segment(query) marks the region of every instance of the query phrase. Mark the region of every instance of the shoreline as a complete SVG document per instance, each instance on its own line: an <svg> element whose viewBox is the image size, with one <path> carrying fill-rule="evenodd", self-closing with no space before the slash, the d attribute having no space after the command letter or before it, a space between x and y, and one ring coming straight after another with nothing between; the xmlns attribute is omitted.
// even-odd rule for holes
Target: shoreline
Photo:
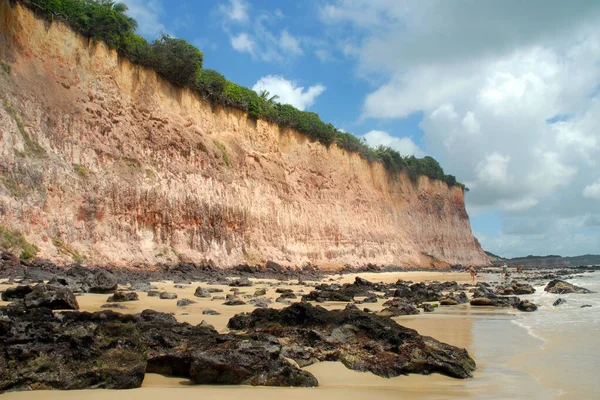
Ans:
<svg viewBox="0 0 600 400"><path fill-rule="evenodd" d="M50 391L5 393L4 397L11 399L72 399L85 395L91 400L128 398L149 400L169 395L226 399L236 397L269 399L282 396L292 399L310 396L319 399L334 396L342 396L349 399L371 397L385 399L404 395L419 399L448 398L487 398L526 397L533 399L542 398L576 398L566 389L562 393L547 382L551 379L540 376L539 365L524 366L522 361L526 354L536 354L543 350L539 340L530 334L526 327L518 324L519 313L511 309L482 307L476 308L465 305L438 308L435 312L411 316L402 316L392 318L399 324L418 331L422 335L431 336L443 342L467 349L479 366L472 379L458 380L437 374L403 376L387 379L368 373L352 371L340 364L317 363L305 368L319 380L320 386L314 389L216 386L190 386L182 384L186 379L148 374L141 388L124 391L90 390L82 391ZM196 282L175 289L175 282L154 282L158 289L176 292L179 298L191 298L199 303L186 307L174 307L174 302L148 297L140 291L140 302L122 303L130 308L121 312L135 313L147 308L167 312L173 312L179 321L197 325L204 320L221 332L225 332L228 319L239 312L250 312L256 308L250 305L232 307L221 306L221 302L192 297L196 286L217 287L227 291L232 287ZM379 272L325 275L322 282L333 283L352 282L356 276L375 282L394 282L399 279L417 282L455 280L460 283L471 282L468 273L419 271L400 272ZM283 287L306 293L312 289L292 281L251 278L255 285L250 288L238 288L251 293L264 285L268 296L273 296L276 288ZM82 311L98 311L109 295L99 294L84 294L78 297ZM320 305L328 309L344 308L347 303L327 302ZM222 312L219 316L203 315L200 310L209 307ZM497 274L482 274L477 281L498 281ZM366 305L376 311L382 307L380 303ZM271 308L280 309L287 305L273 302ZM524 318L532 314L522 314Z"/></svg>

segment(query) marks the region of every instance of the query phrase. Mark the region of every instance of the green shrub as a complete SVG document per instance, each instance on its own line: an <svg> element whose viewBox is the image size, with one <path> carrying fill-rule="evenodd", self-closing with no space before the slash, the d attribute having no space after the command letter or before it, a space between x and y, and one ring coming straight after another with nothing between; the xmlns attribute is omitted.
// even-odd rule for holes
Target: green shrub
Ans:
<svg viewBox="0 0 600 400"><path fill-rule="evenodd" d="M0 70L2 70L8 74L9 76L11 73L11 66L8 64L0 61Z"/></svg>
<svg viewBox="0 0 600 400"><path fill-rule="evenodd" d="M167 35L163 34L160 38L154 41L152 45L154 67L157 72L171 82L183 87L194 86L196 82L196 77L198 73L202 68L203 58L203 53L192 45L182 39L173 38Z"/></svg>
<svg viewBox="0 0 600 400"><path fill-rule="evenodd" d="M36 256L39 250L37 246L28 242L22 234L16 231L14 231L0 225L0 247L8 251L16 252L20 252L20 258L25 259L30 259Z"/></svg>

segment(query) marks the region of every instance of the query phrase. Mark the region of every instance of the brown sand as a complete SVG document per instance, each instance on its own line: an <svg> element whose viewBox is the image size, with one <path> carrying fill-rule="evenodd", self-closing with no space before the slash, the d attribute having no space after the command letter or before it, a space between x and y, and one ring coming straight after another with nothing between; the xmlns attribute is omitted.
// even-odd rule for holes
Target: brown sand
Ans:
<svg viewBox="0 0 600 400"><path fill-rule="evenodd" d="M115 400L124 399L143 400L162 399L166 397L224 399L305 399L309 397L316 399L396 399L405 397L419 399L462 398L552 398L557 393L543 388L533 376L507 363L510 359L526 352L532 339L520 328L510 323L513 311L484 308L474 309L467 305L450 307L439 307L434 313L394 318L398 323L417 330L421 333L450 344L466 348L479 365L474 379L460 380L434 374L429 376L413 375L388 379L347 369L341 363L320 363L305 368L317 377L320 383L319 388L276 388L228 386L191 386L186 379L147 374L142 388L124 391L91 390L64 392L21 392L2 395L7 399L62 399ZM221 332L226 331L227 320L237 313L253 311L254 307L249 305L231 307L222 305L224 301L199 298L192 296L197 286L210 287L202 283L194 283L182 289L175 288L172 282L155 283L159 290L177 293L178 299L187 298L198 302L187 307L176 307L176 300L162 300L139 292L140 301L121 303L129 308L121 312L136 313L148 308L165 312L173 312L179 321L197 324L205 320ZM416 272L359 274L363 278L376 282L393 282L399 279L416 281L437 280L441 281L454 280L466 282L469 274ZM256 281L255 287L239 288L240 292L253 295L256 288L267 288L267 297L273 300L279 296L269 283L307 293L313 288L294 284L298 282ZM87 294L77 298L82 310L98 312L108 296ZM355 275L334 276L335 282L352 282ZM223 313L219 316L203 315L202 309L211 308ZM325 307L330 309L345 307L346 303L325 303ZM223 296L232 290L227 286L210 286L222 288L224 293L213 293L213 296ZM365 304L369 309L381 310L381 301L376 304ZM286 304L273 302L270 307L281 308Z"/></svg>

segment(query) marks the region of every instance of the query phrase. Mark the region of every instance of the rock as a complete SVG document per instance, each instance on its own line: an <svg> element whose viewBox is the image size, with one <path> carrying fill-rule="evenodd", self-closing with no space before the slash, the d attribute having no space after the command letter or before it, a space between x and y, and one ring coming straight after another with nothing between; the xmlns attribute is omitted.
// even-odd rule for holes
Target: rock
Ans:
<svg viewBox="0 0 600 400"><path fill-rule="evenodd" d="M266 289L264 288L259 288L255 290L254 296L265 296L266 294Z"/></svg>
<svg viewBox="0 0 600 400"><path fill-rule="evenodd" d="M125 306L117 303L110 303L100 306L100 308L107 309L127 309L129 308Z"/></svg>
<svg viewBox="0 0 600 400"><path fill-rule="evenodd" d="M232 306L245 305L246 303L242 300L236 297L232 297L223 303L223 305Z"/></svg>
<svg viewBox="0 0 600 400"><path fill-rule="evenodd" d="M574 293L579 294L588 294L593 292L587 289L573 285L567 282L561 280L555 279L548 283L544 289L544 291L551 293L558 294Z"/></svg>
<svg viewBox="0 0 600 400"><path fill-rule="evenodd" d="M288 304L288 305L291 304L291 301L285 298L280 296L281 297L278 297L275 301L279 303Z"/></svg>
<svg viewBox="0 0 600 400"><path fill-rule="evenodd" d="M247 278L239 278L241 279L236 279L229 283L229 286L236 287L248 287L253 286L253 283Z"/></svg>
<svg viewBox="0 0 600 400"><path fill-rule="evenodd" d="M112 274L104 270L99 269L94 271L89 275L88 275L84 281L88 287L87 291L90 293L108 294L113 292L118 288L118 283L116 277Z"/></svg>
<svg viewBox="0 0 600 400"><path fill-rule="evenodd" d="M106 300L108 301L106 302L121 302L138 301L139 299L137 293L133 292L116 292Z"/></svg>
<svg viewBox="0 0 600 400"><path fill-rule="evenodd" d="M159 294L159 298L162 299L177 299L177 294L173 293L166 292L162 292Z"/></svg>
<svg viewBox="0 0 600 400"><path fill-rule="evenodd" d="M271 335L286 340L286 348L297 349L293 351L286 351L286 356L294 360L300 365L308 365L315 361L340 361L348 368L359 371L368 371L383 377L392 377L408 373L418 373L427 374L436 372L459 378L471 377L476 366L466 350L442 343L432 338L419 335L416 331L401 326L391 319L360 311L353 308L329 311L323 308L306 303L295 303L281 310L267 309L256 309L250 314L239 314L230 319L228 327L233 330L241 331L248 335L261 334Z"/></svg>
<svg viewBox="0 0 600 400"><path fill-rule="evenodd" d="M280 294L287 293L293 293L293 290L288 288L277 288L276 291L276 293Z"/></svg>
<svg viewBox="0 0 600 400"><path fill-rule="evenodd" d="M210 298L211 296L210 291L207 289L201 287L197 287L194 293L195 298L196 297L203 298Z"/></svg>
<svg viewBox="0 0 600 400"><path fill-rule="evenodd" d="M211 309L206 309L204 310L203 310L202 314L207 315L221 315L218 311Z"/></svg>
<svg viewBox="0 0 600 400"><path fill-rule="evenodd" d="M84 293L88 288L83 286L74 279L69 277L53 276L47 283L48 285L62 287L66 287L74 293Z"/></svg>
<svg viewBox="0 0 600 400"><path fill-rule="evenodd" d="M592 307L592 305L586 304L584 305L583 305L579 308L585 308Z"/></svg>
<svg viewBox="0 0 600 400"><path fill-rule="evenodd" d="M424 312L433 312L436 307L435 308L432 304L424 303L422 309L423 307Z"/></svg>
<svg viewBox="0 0 600 400"><path fill-rule="evenodd" d="M498 302L494 300L489 298L483 297L475 297L477 298L473 298L470 302L471 305L476 306L496 306Z"/></svg>
<svg viewBox="0 0 600 400"><path fill-rule="evenodd" d="M149 290L147 293L148 297L158 297L160 296L160 292L156 290Z"/></svg>
<svg viewBox="0 0 600 400"><path fill-rule="evenodd" d="M105 311L93 314L76 312L58 313L54 315L46 309L34 309L19 317L0 322L0 347L4 363L12 366L3 371L0 383L0 392L4 391L42 389L52 389L69 390L94 388L113 389L126 389L140 387L145 374L146 364L145 354L146 346L133 322L134 317L116 314L111 311Z"/></svg>
<svg viewBox="0 0 600 400"><path fill-rule="evenodd" d="M561 298L557 299L553 304L554 307L555 305L555 307L560 305L566 303L566 300L565 300Z"/></svg>
<svg viewBox="0 0 600 400"><path fill-rule="evenodd" d="M266 298L257 298L249 301L248 300L248 304L250 304L256 307L268 307L271 302L272 301Z"/></svg>
<svg viewBox="0 0 600 400"><path fill-rule="evenodd" d="M73 293L67 288L53 286L49 286L44 284L39 284L34 286L31 292L24 297L24 304L27 309L36 308L47 308L51 310L75 310L79 309L78 303Z"/></svg>
<svg viewBox="0 0 600 400"><path fill-rule="evenodd" d="M219 293L223 292L223 289L217 288L209 288L207 289L209 293Z"/></svg>
<svg viewBox="0 0 600 400"><path fill-rule="evenodd" d="M404 315L415 315L421 313L418 309L411 304L404 301L400 298L395 298L382 304L389 307L384 308L378 315L383 316L392 317Z"/></svg>
<svg viewBox="0 0 600 400"><path fill-rule="evenodd" d="M351 302L353 298L346 295L339 291L333 290L315 290L306 295L303 295L302 298L303 301L309 301L324 302L328 301L343 302Z"/></svg>
<svg viewBox="0 0 600 400"><path fill-rule="evenodd" d="M526 312L532 312L537 310L538 306L533 303L532 303L527 300L521 300L516 307L518 310Z"/></svg>
<svg viewBox="0 0 600 400"><path fill-rule="evenodd" d="M499 286L496 290L496 294L501 295L518 295L531 294L535 293L535 288L529 284L523 283L519 283L515 281L512 281L509 286Z"/></svg>
<svg viewBox="0 0 600 400"><path fill-rule="evenodd" d="M281 292L280 298L287 299L296 299L297 297L298 296L291 291Z"/></svg>
<svg viewBox="0 0 600 400"><path fill-rule="evenodd" d="M130 289L131 291L140 292L148 292L152 290L156 290L158 288L157 287L147 282L135 282L130 285Z"/></svg>
<svg viewBox="0 0 600 400"><path fill-rule="evenodd" d="M187 285L177 284L173 286L175 287L173 288L181 289L185 289L189 287Z"/></svg>
<svg viewBox="0 0 600 400"><path fill-rule="evenodd" d="M450 306L454 305L458 305L458 303L455 299L451 298L447 298L440 301L440 305Z"/></svg>
<svg viewBox="0 0 600 400"><path fill-rule="evenodd" d="M19 299L24 299L26 295L27 295L33 291L33 289L31 286L21 285L13 288L9 288L1 294L1 299L4 301L13 301Z"/></svg>
<svg viewBox="0 0 600 400"><path fill-rule="evenodd" d="M186 299L185 298L177 301L177 307L182 307L187 306L192 304L196 304L196 302L192 300Z"/></svg>

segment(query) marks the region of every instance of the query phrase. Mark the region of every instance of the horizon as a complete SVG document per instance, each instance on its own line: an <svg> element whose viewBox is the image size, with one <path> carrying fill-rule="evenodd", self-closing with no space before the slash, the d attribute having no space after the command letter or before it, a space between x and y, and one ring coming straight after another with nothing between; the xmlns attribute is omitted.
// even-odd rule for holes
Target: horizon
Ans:
<svg viewBox="0 0 600 400"><path fill-rule="evenodd" d="M465 9L456 2L334 1L297 3L280 2L275 9L268 1L223 0L206 5L182 0L177 2L125 0L129 14L139 22L138 32L151 41L163 32L187 40L204 52L204 67L217 70L231 81L258 91L265 90L300 109L318 113L322 120L366 140L372 146L387 145L404 155L433 156L449 174L453 174L471 189L464 196L473 232L486 250L512 258L520 254L563 254L567 256L597 252L600 247L600 168L595 160L600 157L600 100L600 3L580 1L568 4L557 1L508 2L497 8L497 3L482 2Z"/></svg>

